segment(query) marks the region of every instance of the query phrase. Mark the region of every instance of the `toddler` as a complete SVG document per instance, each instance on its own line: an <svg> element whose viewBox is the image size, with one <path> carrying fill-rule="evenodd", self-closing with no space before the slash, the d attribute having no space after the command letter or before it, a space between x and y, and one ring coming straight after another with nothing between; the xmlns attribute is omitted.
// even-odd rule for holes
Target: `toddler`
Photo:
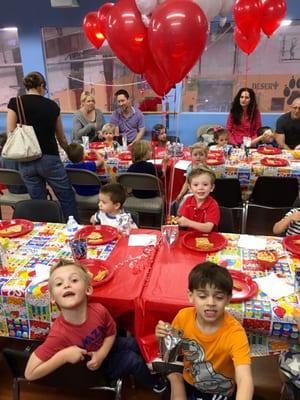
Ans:
<svg viewBox="0 0 300 400"><path fill-rule="evenodd" d="M115 125L110 123L105 123L107 124L104 124L98 136L100 140L101 138L106 147L109 147L114 149L117 150L120 146L118 142L114 140L115 136Z"/></svg>
<svg viewBox="0 0 300 400"><path fill-rule="evenodd" d="M223 150L224 148L228 143L228 135L226 129L220 126L220 127L211 128L212 131L214 135L214 144L209 147L209 150Z"/></svg>
<svg viewBox="0 0 300 400"><path fill-rule="evenodd" d="M160 124L155 124L152 130L152 141L157 142L161 145L162 145L166 144L167 140L167 137L166 128L164 125Z"/></svg>
<svg viewBox="0 0 300 400"><path fill-rule="evenodd" d="M278 147L278 143L275 139L275 134L269 126L263 126L257 130L257 137L251 141L251 147L267 146Z"/></svg>

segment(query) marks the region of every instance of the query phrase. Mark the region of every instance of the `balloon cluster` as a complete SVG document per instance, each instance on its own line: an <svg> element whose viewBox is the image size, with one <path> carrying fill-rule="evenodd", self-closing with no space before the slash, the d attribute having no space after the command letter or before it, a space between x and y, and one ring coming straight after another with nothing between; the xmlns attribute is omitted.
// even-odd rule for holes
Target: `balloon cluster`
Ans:
<svg viewBox="0 0 300 400"><path fill-rule="evenodd" d="M117 57L134 73L143 74L152 88L158 95L163 96L178 82L183 79L201 55L205 47L208 35L208 24L206 16L198 4L190 0L168 0L159 4L153 11L147 28L143 22L141 13L137 7L135 0L120 0L116 3L104 3L97 12L90 12L84 17L83 27L85 35L95 47L99 48L106 39Z"/></svg>
<svg viewBox="0 0 300 400"><path fill-rule="evenodd" d="M237 0L233 8L233 16L236 23L234 34L235 42L240 49L247 54L251 54L255 49L259 43L261 30L269 37L277 30L286 13L286 0Z"/></svg>

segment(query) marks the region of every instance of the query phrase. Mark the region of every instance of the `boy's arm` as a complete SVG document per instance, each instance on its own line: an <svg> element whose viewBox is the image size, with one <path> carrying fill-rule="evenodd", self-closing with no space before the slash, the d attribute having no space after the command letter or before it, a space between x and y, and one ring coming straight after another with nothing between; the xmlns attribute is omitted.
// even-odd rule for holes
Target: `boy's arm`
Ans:
<svg viewBox="0 0 300 400"><path fill-rule="evenodd" d="M42 361L41 359L36 356L35 352L32 353L27 363L24 375L26 379L30 380L34 380L39 379L49 374L61 366L67 363L71 363L74 364L84 359L84 355L87 354L87 350L77 347L79 346L70 346L66 348L61 350L54 354L51 358L46 361Z"/></svg>
<svg viewBox="0 0 300 400"><path fill-rule="evenodd" d="M171 395L170 400L185 400L187 399L186 394L183 377L182 374L176 373L172 373L167 376L168 380L170 381L171 389Z"/></svg>
<svg viewBox="0 0 300 400"><path fill-rule="evenodd" d="M243 364L245 365L239 365L235 367L235 378L237 386L236 400L250 400L252 399L254 390L253 383L251 368L251 366L249 365Z"/></svg>
<svg viewBox="0 0 300 400"><path fill-rule="evenodd" d="M210 233L213 229L214 227L214 223L210 222L208 222L202 223L191 220L183 216L181 216L177 218L177 222L179 226L189 228L202 232L206 233Z"/></svg>
<svg viewBox="0 0 300 400"><path fill-rule="evenodd" d="M273 233L276 235L280 234L288 229L289 225L294 222L299 222L300 220L300 212L297 211L292 213L291 214L286 216L276 223L274 224L273 229Z"/></svg>
<svg viewBox="0 0 300 400"><path fill-rule="evenodd" d="M91 355L91 359L87 362L87 367L91 370L95 370L99 368L104 360L107 356L111 349L114 343L116 336L117 335L113 335L105 338L102 345L97 351L89 353L87 354Z"/></svg>
<svg viewBox="0 0 300 400"><path fill-rule="evenodd" d="M95 149L93 149L93 151L96 156L96 158L95 163L97 168L100 167L104 166L104 159L103 154L100 153L100 152Z"/></svg>

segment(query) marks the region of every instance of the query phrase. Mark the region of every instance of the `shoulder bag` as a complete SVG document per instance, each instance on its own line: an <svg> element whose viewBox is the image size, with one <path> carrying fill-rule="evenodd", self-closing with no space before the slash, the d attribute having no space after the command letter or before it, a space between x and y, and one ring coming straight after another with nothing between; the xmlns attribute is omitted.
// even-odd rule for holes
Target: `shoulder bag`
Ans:
<svg viewBox="0 0 300 400"><path fill-rule="evenodd" d="M42 152L37 138L34 130L33 126L27 125L23 106L22 102L21 97L17 96L16 99L18 120L21 121L17 125L13 132L7 133L7 140L3 148L2 153L2 158L10 159L22 162L26 162L36 160L42 156Z"/></svg>

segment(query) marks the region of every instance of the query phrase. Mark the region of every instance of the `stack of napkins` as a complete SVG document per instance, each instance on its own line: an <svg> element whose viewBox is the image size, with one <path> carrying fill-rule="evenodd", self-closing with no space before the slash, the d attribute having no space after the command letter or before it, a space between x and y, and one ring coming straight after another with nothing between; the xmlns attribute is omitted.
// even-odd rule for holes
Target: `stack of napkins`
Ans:
<svg viewBox="0 0 300 400"><path fill-rule="evenodd" d="M283 278L278 278L276 274L275 273L271 273L267 276L263 277L254 279L258 285L260 290L267 294L270 299L277 300L281 298L281 297L285 297L293 294L294 292L294 288L293 286L286 283Z"/></svg>
<svg viewBox="0 0 300 400"><path fill-rule="evenodd" d="M258 237L247 235L241 235L238 242L238 247L249 249L258 250L264 250L266 247L266 239L262 237Z"/></svg>
<svg viewBox="0 0 300 400"><path fill-rule="evenodd" d="M154 234L132 234L129 236L128 245L129 246L143 246L156 245L157 241L157 236Z"/></svg>

